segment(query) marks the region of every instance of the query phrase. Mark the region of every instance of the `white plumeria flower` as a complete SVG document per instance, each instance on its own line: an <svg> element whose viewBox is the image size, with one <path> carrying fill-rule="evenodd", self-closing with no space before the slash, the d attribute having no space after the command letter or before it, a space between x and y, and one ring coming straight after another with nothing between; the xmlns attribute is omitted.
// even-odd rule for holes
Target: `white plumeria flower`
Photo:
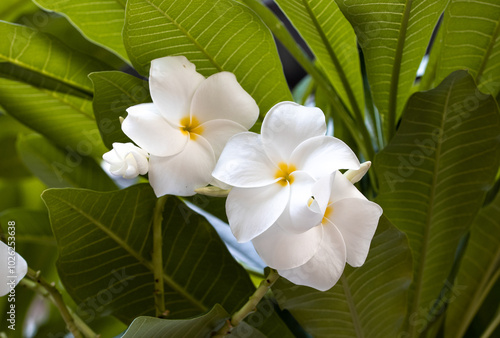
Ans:
<svg viewBox="0 0 500 338"><path fill-rule="evenodd" d="M290 228L290 222L296 221L282 217L266 231L252 240L257 251L266 264L273 268L277 269L279 274L295 284L309 286L322 291L326 291L335 285L342 274L346 263L354 267L359 267L365 262L382 210L377 204L369 201L356 189L346 176L337 171L317 181L309 192L305 190L302 199L302 205L296 205L300 212L316 221L317 225L304 232L297 232ZM362 169L354 180L363 175L370 163Z"/></svg>
<svg viewBox="0 0 500 338"><path fill-rule="evenodd" d="M4 243L5 242L0 241L0 297L9 294L26 274L27 272L27 264L23 257L13 251L13 249Z"/></svg>
<svg viewBox="0 0 500 338"><path fill-rule="evenodd" d="M226 210L232 231L239 242L246 242L261 234L277 221L280 216L295 220L289 227L298 232L303 232L318 224L315 220L309 219L307 215L301 214L301 209L294 206L303 204L304 191L309 191L316 180L339 169L359 169L360 164L356 156L348 146L340 140L330 136L325 136L326 130L325 116L320 109L301 106L292 102L282 102L270 109L263 122L261 135L248 132L239 134L230 139L225 148L213 173L216 179L233 187L229 193L226 203Z"/></svg>
<svg viewBox="0 0 500 338"><path fill-rule="evenodd" d="M195 65L182 56L159 58L152 61L149 80L152 103L141 104L127 108L128 116L123 120L122 128L125 134L150 154L149 165L149 180L157 196L168 194L183 196L195 195L195 189L205 186L212 181L211 173L228 139L235 134L248 130L255 122L258 116L259 110L255 100L241 87L232 73L220 72L207 78L196 72Z"/></svg>
<svg viewBox="0 0 500 338"><path fill-rule="evenodd" d="M113 149L103 155L103 159L110 164L109 170L113 175L120 176L126 179L136 178L139 174L143 175L148 172L148 160L149 154L144 150L129 142L130 143L113 143Z"/></svg>

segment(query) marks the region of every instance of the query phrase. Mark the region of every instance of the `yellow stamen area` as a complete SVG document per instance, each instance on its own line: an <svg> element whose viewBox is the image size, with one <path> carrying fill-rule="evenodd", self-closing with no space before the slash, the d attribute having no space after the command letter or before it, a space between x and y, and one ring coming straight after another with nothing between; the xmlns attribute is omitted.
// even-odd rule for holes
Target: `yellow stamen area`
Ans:
<svg viewBox="0 0 500 338"><path fill-rule="evenodd" d="M334 210L333 204L330 204L326 209L324 215L324 216L322 220L322 224L324 224L329 217L330 217Z"/></svg>
<svg viewBox="0 0 500 338"><path fill-rule="evenodd" d="M186 116L180 120L180 129L182 133L189 135L191 140L196 140L197 136L202 134L203 130L203 128L198 124L200 124L197 118L193 116L192 117Z"/></svg>
<svg viewBox="0 0 500 338"><path fill-rule="evenodd" d="M286 186L289 182L289 184L293 184L294 178L291 174L296 170L296 167L292 164L287 164L281 161L278 165L279 169L277 169L275 174L275 178L280 178L280 179L277 183L283 186Z"/></svg>

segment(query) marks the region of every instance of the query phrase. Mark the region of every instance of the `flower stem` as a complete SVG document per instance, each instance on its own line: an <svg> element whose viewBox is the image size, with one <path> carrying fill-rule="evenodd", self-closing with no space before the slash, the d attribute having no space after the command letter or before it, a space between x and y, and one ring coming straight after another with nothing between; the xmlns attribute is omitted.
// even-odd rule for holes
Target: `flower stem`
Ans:
<svg viewBox="0 0 500 338"><path fill-rule="evenodd" d="M168 196L162 196L157 200L154 211L153 222L153 252L152 257L155 286L154 295L155 300L156 316L160 317L164 316L165 310L164 292L163 269L163 256L162 251L163 237L162 232L163 210Z"/></svg>
<svg viewBox="0 0 500 338"><path fill-rule="evenodd" d="M230 334L233 328L237 326L251 313L256 311L257 305L276 281L280 277L277 271L271 268L269 275L261 282L259 286L242 308L232 315L231 319L226 321L224 325L216 334L213 338L220 338L225 337Z"/></svg>
<svg viewBox="0 0 500 338"><path fill-rule="evenodd" d="M40 272L35 272L33 269L29 268L26 276L34 283L30 284L24 280L24 285L37 292L43 296L49 298L58 309L69 330L75 338L84 338L99 337L89 326L67 307L64 302L62 296L53 283L48 283L44 278L40 276Z"/></svg>

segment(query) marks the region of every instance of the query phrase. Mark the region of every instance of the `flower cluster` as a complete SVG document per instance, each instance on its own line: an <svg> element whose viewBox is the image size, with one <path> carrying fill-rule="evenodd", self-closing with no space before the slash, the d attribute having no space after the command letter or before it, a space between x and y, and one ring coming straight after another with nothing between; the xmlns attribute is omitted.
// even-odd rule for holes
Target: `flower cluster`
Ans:
<svg viewBox="0 0 500 338"><path fill-rule="evenodd" d="M369 170L370 162L360 163L350 148L339 139L326 135L325 117L320 109L301 106L292 102L283 102L276 105L265 116L260 134L247 132L257 119L259 111L257 104L241 87L232 73L222 72L206 78L195 71L195 66L183 57L167 57L151 61L150 88L153 103L141 104L127 109L128 115L123 122L122 129L139 147L130 144L114 144L114 149L103 156L111 165L111 173L128 178L149 172L149 180L157 196L168 194L187 196L195 194L195 190L210 184L231 189L227 197L226 210L232 232L239 242L251 241L266 264L278 270L279 274L297 284L310 286L320 290L329 290L341 276L346 263L356 267L364 263L382 210L378 205L367 200L353 185ZM340 169L348 169L344 175Z"/></svg>

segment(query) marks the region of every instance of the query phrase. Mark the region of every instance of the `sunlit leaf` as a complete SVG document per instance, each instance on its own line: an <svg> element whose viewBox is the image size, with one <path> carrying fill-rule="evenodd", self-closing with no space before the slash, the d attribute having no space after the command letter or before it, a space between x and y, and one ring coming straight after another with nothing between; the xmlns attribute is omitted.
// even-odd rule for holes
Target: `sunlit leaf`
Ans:
<svg viewBox="0 0 500 338"><path fill-rule="evenodd" d="M482 205L486 192L493 184L500 162L500 117L497 104L491 96L482 94L477 89L472 78L467 72L459 71L453 73L435 90L414 94L409 101L400 128L392 141L375 159L375 167L380 183L378 201L388 218L408 236L414 260L414 278L410 293L410 313L409 337L417 336L425 327L427 314L437 299L450 271L459 240L471 223Z"/></svg>
<svg viewBox="0 0 500 338"><path fill-rule="evenodd" d="M379 111L385 119L386 130L393 130L395 126L395 120L401 113L407 100L419 66L428 44L434 27L448 0L427 1L423 0L337 0L340 9L353 26L364 54L368 78L375 102Z"/></svg>
<svg viewBox="0 0 500 338"><path fill-rule="evenodd" d="M270 107L279 102L292 99L283 74L282 68L271 33L253 11L236 1L224 0L217 1L195 0L188 2L178 0L167 2L160 0L131 0L127 2L124 32L124 41L132 63L143 75L147 75L151 60L168 55L184 55L197 66L197 71L208 76L220 71L228 71L234 73L242 86L256 101L260 107L262 117Z"/></svg>
<svg viewBox="0 0 500 338"><path fill-rule="evenodd" d="M136 185L127 189L114 192L102 193L78 189L47 189L42 196L49 210L52 227L58 243L59 257L57 264L60 276L68 292L77 303L82 303L82 313L96 301L105 309L105 313L112 314L127 324L138 316L155 314L153 293L154 289L153 267L151 258L152 242L151 224L153 212L157 199L149 185ZM204 218L194 213L175 197L169 197L163 213L163 248L165 295L165 307L169 312L168 319L185 318L203 313L218 302L228 311L232 312L241 306L252 292L254 288L245 270L234 261L215 231Z"/></svg>
<svg viewBox="0 0 500 338"><path fill-rule="evenodd" d="M36 5L30 0L2 0L0 3L0 20L9 21L14 21L18 19L22 14L31 12L37 9Z"/></svg>
<svg viewBox="0 0 500 338"><path fill-rule="evenodd" d="M63 150L55 146L42 136L36 134L32 134L25 137L21 137L18 142L17 147L19 153L24 163L30 170L30 171L49 187L54 187L58 188L67 187L84 188L102 191L113 190L117 188L113 181L108 177L97 163L91 158L80 154L74 151Z"/></svg>
<svg viewBox="0 0 500 338"><path fill-rule="evenodd" d="M452 0L446 10L441 28L444 32L439 55L436 66L437 71L435 84L439 83L453 71L466 68L476 81L480 90L496 96L500 91L500 3L496 0L473 1Z"/></svg>
<svg viewBox="0 0 500 338"><path fill-rule="evenodd" d="M100 158L107 150L103 144L98 132L96 123L92 115L91 102L86 99L68 94L37 88L25 83L0 77L0 104L6 109L9 114L30 128L42 134L58 145L65 149L85 155L91 155Z"/></svg>
<svg viewBox="0 0 500 338"><path fill-rule="evenodd" d="M364 109L364 100L359 58L355 34L350 24L339 9L334 0L276 0L279 6L287 16L316 56L317 62L326 74L344 103L352 110L357 108L363 115Z"/></svg>
<svg viewBox="0 0 500 338"><path fill-rule="evenodd" d="M111 149L113 142L130 142L130 139L122 132L119 117L125 118L127 115L126 109L131 106L146 102L151 102L148 84L147 82L131 75L115 71L93 73L89 76L94 85L94 97L93 104L94 112L101 136L106 146Z"/></svg>
<svg viewBox="0 0 500 338"><path fill-rule="evenodd" d="M500 233L500 195L499 193L494 201L479 213L472 226L469 242L453 288L450 295L445 329L446 337L462 337L491 288L498 279L500 275L500 238L496 235Z"/></svg>
<svg viewBox="0 0 500 338"><path fill-rule="evenodd" d="M125 10L124 1L110 0L79 0L65 1L43 0L34 1L42 8L64 14L86 37L105 48L111 50L125 60L129 60L124 46L121 34L124 22Z"/></svg>
<svg viewBox="0 0 500 338"><path fill-rule="evenodd" d="M282 278L277 281L273 287L273 291L279 303L280 307L291 312L308 333L315 337L397 337L404 320L407 306L407 292L411 279L411 255L407 240L404 235L391 224L386 218L382 217L371 245L370 252L364 265L358 268L347 266L342 277L334 287L328 291L321 292L311 288L295 285Z"/></svg>
<svg viewBox="0 0 500 338"><path fill-rule="evenodd" d="M95 71L108 70L110 67L88 56L75 51L68 47L62 42L50 35L39 32L29 27L17 25L5 22L0 22L0 34L6 41L0 44L0 60L7 61L19 66L29 69L44 75L63 82L85 91L92 92L92 85L87 76L91 72Z"/></svg>

